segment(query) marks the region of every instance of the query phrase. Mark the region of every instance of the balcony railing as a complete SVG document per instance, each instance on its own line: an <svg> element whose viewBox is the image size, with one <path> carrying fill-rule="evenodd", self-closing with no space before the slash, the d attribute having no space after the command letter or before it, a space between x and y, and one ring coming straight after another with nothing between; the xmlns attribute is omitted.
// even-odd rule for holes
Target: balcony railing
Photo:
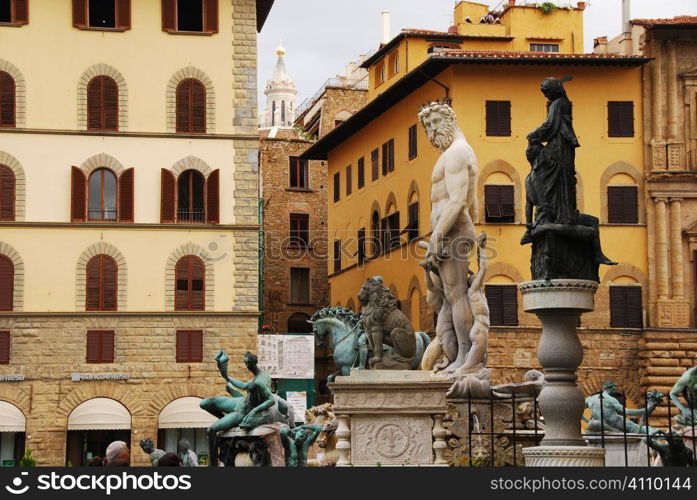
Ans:
<svg viewBox="0 0 697 500"><path fill-rule="evenodd" d="M335 87L359 90L368 90L368 78L367 76L360 80L352 80L333 78L328 79L320 88L315 95L303 101L297 109L297 113L296 116L300 116L313 106L321 97L328 87Z"/></svg>
<svg viewBox="0 0 697 500"><path fill-rule="evenodd" d="M205 210L200 209L192 210L183 210L179 209L177 212L177 222L182 223L206 223Z"/></svg>

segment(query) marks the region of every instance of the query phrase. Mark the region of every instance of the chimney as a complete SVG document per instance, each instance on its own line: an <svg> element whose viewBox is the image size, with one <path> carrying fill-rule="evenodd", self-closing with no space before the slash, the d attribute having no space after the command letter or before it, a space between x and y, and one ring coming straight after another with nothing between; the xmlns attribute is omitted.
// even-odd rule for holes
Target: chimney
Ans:
<svg viewBox="0 0 697 500"><path fill-rule="evenodd" d="M630 18L631 20L631 0L622 0L622 27L623 33L630 33L631 31Z"/></svg>
<svg viewBox="0 0 697 500"><path fill-rule="evenodd" d="M382 44L387 44L391 39L391 16L390 11L382 11Z"/></svg>

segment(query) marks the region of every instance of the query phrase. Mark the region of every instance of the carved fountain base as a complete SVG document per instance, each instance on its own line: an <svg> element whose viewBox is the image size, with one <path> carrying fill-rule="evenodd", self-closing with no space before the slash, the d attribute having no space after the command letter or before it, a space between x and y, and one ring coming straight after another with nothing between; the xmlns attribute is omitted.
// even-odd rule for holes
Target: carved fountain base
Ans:
<svg viewBox="0 0 697 500"><path fill-rule="evenodd" d="M546 383L539 396L539 406L545 421L545 436L540 446L523 450L527 466L604 466L605 449L588 447L581 434L581 419L585 405L583 393L578 389L576 372L583 359L583 348L576 330L581 314L594 310L594 295L597 289L597 283L593 281L568 279L547 281L539 280L520 284L526 312L536 313L542 323L542 334L538 347L538 359L544 369Z"/></svg>
<svg viewBox="0 0 697 500"><path fill-rule="evenodd" d="M446 448L443 419L447 410L446 394L451 382L432 378L429 373L421 371L353 370L349 377L339 377L329 386L334 396L334 411L339 421L337 432L339 459L336 466L448 466L443 454Z"/></svg>

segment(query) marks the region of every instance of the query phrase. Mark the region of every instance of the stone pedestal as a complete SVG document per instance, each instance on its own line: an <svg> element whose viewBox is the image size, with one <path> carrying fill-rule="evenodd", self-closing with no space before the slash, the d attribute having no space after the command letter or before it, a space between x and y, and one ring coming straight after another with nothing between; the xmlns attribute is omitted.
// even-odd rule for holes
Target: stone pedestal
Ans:
<svg viewBox="0 0 697 500"><path fill-rule="evenodd" d="M583 394L576 385L576 371L583 359L583 349L576 330L581 314L594 310L594 295L597 289L597 282L582 280L560 280L522 282L520 288L523 295L525 312L535 313L542 321L542 334L538 347L538 359L544 369L546 384L539 397L539 406L545 421L545 435L540 447L528 448L523 451L528 466L582 466L603 465L604 449L589 448L581 435L581 418L585 406Z"/></svg>
<svg viewBox="0 0 697 500"><path fill-rule="evenodd" d="M647 445L642 441L646 436L642 434L627 434L626 441L622 434L605 434L604 438L597 434L586 434L585 439L591 447L598 448L602 448L604 442L605 456L605 466L610 467L648 467L652 466L649 456L649 451ZM625 445L627 450L625 456Z"/></svg>
<svg viewBox="0 0 697 500"><path fill-rule="evenodd" d="M450 382L431 377L429 372L418 371L354 370L349 377L337 377L335 382L328 385L334 396L334 411L339 421L337 432L338 441L337 446L340 458L336 466L446 466L443 419L447 410L446 395Z"/></svg>

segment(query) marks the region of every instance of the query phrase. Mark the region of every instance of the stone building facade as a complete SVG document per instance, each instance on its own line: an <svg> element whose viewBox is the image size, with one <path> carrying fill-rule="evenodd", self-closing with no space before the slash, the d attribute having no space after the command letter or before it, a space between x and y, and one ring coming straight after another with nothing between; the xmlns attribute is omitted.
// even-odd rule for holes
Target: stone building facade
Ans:
<svg viewBox="0 0 697 500"><path fill-rule="evenodd" d="M667 393L680 375L697 362L697 342L694 335L697 330L697 47L697 16L679 16L671 19L627 19L624 33L608 41L605 36L595 40L595 52L642 55L653 59L644 66L643 104L645 209L646 213L648 262L646 325L639 343L639 369L641 390L656 390ZM658 408L655 415L666 416L667 408Z"/></svg>
<svg viewBox="0 0 697 500"><path fill-rule="evenodd" d="M3 117L13 116L1 126L0 168L6 188L2 191L0 295L5 302L0 320L0 412L12 417L0 423L2 460L16 460L24 448L31 448L39 466L81 465L94 456L102 456L111 439L122 439L130 445L132 465L147 465L148 459L137 444L148 436L172 452L178 437L187 436L197 451L205 454L205 426L212 420L203 412L174 426L180 415L196 413L199 399L223 393L224 384L211 357L223 347L231 356L230 375L247 378L241 354L256 347L259 312L258 294L259 190L256 61L256 37L274 2L266 0L205 0L208 17L196 12L188 19L170 9L172 1L147 0L132 3L127 10L96 19L65 2L31 2L27 19L18 26L0 26L0 78L14 85L13 106L2 110ZM51 47L51 51L36 51L37 46Z"/></svg>

